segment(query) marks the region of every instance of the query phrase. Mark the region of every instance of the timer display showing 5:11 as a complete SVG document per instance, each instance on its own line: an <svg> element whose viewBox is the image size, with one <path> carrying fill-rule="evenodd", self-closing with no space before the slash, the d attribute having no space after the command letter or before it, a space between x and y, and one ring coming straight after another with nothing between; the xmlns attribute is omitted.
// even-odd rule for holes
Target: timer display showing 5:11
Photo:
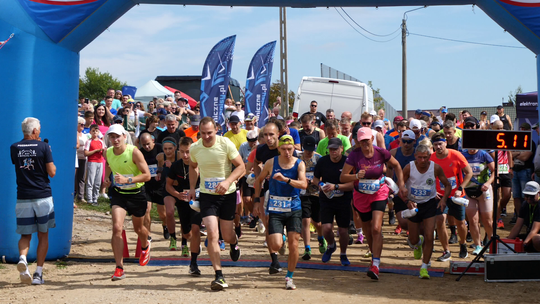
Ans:
<svg viewBox="0 0 540 304"><path fill-rule="evenodd" d="M499 150L522 151L530 151L532 143L532 135L530 131L518 131L496 130L470 130L466 129L462 131L462 145L463 149Z"/></svg>

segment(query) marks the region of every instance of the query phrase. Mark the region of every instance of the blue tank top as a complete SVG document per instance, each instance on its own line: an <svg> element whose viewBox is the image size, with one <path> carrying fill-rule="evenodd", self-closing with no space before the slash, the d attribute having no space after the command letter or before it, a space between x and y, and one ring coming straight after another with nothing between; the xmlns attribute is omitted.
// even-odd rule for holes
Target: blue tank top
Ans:
<svg viewBox="0 0 540 304"><path fill-rule="evenodd" d="M404 156L401 150L401 147L398 147L396 151L395 158L399 163L402 169L408 164L412 161L416 160L415 159L414 153L409 156ZM394 176L392 177L395 181L396 178L395 173Z"/></svg>
<svg viewBox="0 0 540 304"><path fill-rule="evenodd" d="M301 161L300 159L297 159L293 167L289 169L282 169L279 165L278 156L275 156L271 175L269 181L269 188L270 198L267 207L269 213L281 213L299 210L301 210L300 189L295 188L285 182L278 181L272 178L277 171L287 178L295 180L298 179L298 167Z"/></svg>

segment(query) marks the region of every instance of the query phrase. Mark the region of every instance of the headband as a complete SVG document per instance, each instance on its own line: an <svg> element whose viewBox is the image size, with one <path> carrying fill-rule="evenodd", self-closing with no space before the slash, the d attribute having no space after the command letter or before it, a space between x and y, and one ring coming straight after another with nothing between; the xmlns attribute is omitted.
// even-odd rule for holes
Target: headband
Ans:
<svg viewBox="0 0 540 304"><path fill-rule="evenodd" d="M161 143L165 144L166 143L170 143L174 145L174 146L178 146L177 145L174 141L170 140L165 140Z"/></svg>
<svg viewBox="0 0 540 304"><path fill-rule="evenodd" d="M294 144L294 140L293 140L292 136L288 135L283 135L279 140L279 146L281 146L287 144Z"/></svg>
<svg viewBox="0 0 540 304"><path fill-rule="evenodd" d="M446 142L446 139L442 138L438 138L440 139L432 140L432 144L433 144L440 141L442 142Z"/></svg>

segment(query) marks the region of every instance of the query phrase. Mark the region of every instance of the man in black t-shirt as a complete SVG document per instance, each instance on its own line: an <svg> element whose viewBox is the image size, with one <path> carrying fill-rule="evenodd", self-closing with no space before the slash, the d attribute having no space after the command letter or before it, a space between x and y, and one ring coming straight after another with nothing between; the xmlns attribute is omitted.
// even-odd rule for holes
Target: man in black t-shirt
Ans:
<svg viewBox="0 0 540 304"><path fill-rule="evenodd" d="M524 248L526 252L540 252L540 210L538 206L540 187L540 185L534 181L528 181L523 189L523 193L525 197L525 201L522 205L516 223L509 234L508 239L514 239L517 237L523 239ZM519 234L523 226L526 226L526 234Z"/></svg>
<svg viewBox="0 0 540 304"><path fill-rule="evenodd" d="M329 154L321 158L316 164L314 174L313 183L317 185L321 182L325 184L320 189L319 193L320 209L320 219L322 224L323 234L327 242L327 249L323 255L322 260L325 263L329 261L333 253L337 248L334 236L333 227L334 217L338 226L338 232L341 252L340 257L341 265L346 266L351 265L346 255L346 251L349 240L348 231L351 214L351 207L350 203L352 198L353 182L345 183L340 183L340 175L346 159L342 154L343 150L343 144L339 138L331 138L328 145Z"/></svg>
<svg viewBox="0 0 540 304"><path fill-rule="evenodd" d="M163 140L167 137L171 137L175 139L177 143L178 142L180 141L180 138L185 137L185 132L182 130L178 128L178 126L177 117L173 114L169 114L165 117L166 125L167 129L159 134L158 138L155 142L161 144Z"/></svg>
<svg viewBox="0 0 540 304"><path fill-rule="evenodd" d="M147 132L140 135L140 139L141 151L148 165L150 171L151 177L150 181L145 182L145 191L148 203L148 211L145 216L144 223L148 230L150 231L151 219L149 210L151 209L152 203L156 203L157 211L162 223L163 235L165 239L169 239L169 233L166 224L166 212L164 204L161 182L155 180L157 173L157 161L156 156L163 151L161 144L157 144L155 143L151 133Z"/></svg>
<svg viewBox="0 0 540 304"><path fill-rule="evenodd" d="M56 173L56 168L53 162L52 152L49 144L41 141L40 134L41 127L38 119L28 116L22 123L22 129L24 136L22 140L11 145L10 150L12 162L15 166L17 189L16 213L17 223L16 233L22 234L18 245L20 257L17 267L22 283L37 285L43 284L42 270L48 249L48 230L55 227L54 207L49 177L54 177ZM36 231L38 235L37 260L37 268L32 278L30 275L26 257L28 253L32 235Z"/></svg>
<svg viewBox="0 0 540 304"><path fill-rule="evenodd" d="M303 114L312 114L314 115L316 120L315 123L318 126L316 127L320 127L322 124L326 124L326 120L327 120L324 114L320 112L317 111L318 104L317 101L313 100L310 104L310 111Z"/></svg>
<svg viewBox="0 0 540 304"><path fill-rule="evenodd" d="M188 195L190 187L189 178L189 173L190 157L189 150L193 140L189 137L183 137L179 143L179 151L182 158L172 164L166 179L166 191L176 199L175 204L179 215L182 232L182 239L190 239L191 261L189 269L189 274L196 276L202 275L197 264L197 258L200 253L200 227L202 220L200 213L192 209L189 204ZM195 188L199 190L199 179L197 180ZM171 237L176 238L175 231L171 231ZM173 185L176 180L178 185Z"/></svg>

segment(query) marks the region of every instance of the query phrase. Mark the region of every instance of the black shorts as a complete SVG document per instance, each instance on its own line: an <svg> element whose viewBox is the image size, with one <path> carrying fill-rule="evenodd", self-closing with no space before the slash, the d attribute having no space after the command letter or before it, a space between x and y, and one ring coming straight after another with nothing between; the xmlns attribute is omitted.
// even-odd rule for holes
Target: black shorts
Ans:
<svg viewBox="0 0 540 304"><path fill-rule="evenodd" d="M125 210L131 215L135 217L141 217L145 216L147 209L148 204L144 186L140 188L133 190L129 190L114 188L108 193L110 194L111 206L119 206ZM122 193L117 192L121 191Z"/></svg>
<svg viewBox="0 0 540 304"><path fill-rule="evenodd" d="M403 201L399 195L395 195L393 199L392 200L394 204L394 210L396 213L408 209L407 206L407 204Z"/></svg>
<svg viewBox="0 0 540 304"><path fill-rule="evenodd" d="M319 197L315 196L301 196L300 199L301 199L302 215L302 219L307 218L311 218L316 223L320 222L320 208Z"/></svg>
<svg viewBox="0 0 540 304"><path fill-rule="evenodd" d="M223 220L233 221L236 211L236 192L224 195L215 195L203 193L201 191L199 200L201 212L200 213L202 218L209 216L216 216Z"/></svg>
<svg viewBox="0 0 540 304"><path fill-rule="evenodd" d="M454 203L451 198L448 198L446 202L446 206L444 210L442 211L438 208L436 208L436 214L439 215L446 214L454 217L456 220L461 221L465 220L465 213L466 215L465 207ZM437 205L439 201L440 200L437 200Z"/></svg>
<svg viewBox="0 0 540 304"><path fill-rule="evenodd" d="M367 222L372 220L372 212L375 211L379 211L384 212L386 208L387 200L383 200L379 201L375 201L371 203L371 211L369 212L363 213L359 211L354 207L356 211L359 215L362 221L363 222Z"/></svg>
<svg viewBox="0 0 540 304"><path fill-rule="evenodd" d="M248 186L250 185L247 184L247 180L245 176L241 178L238 184L241 186L242 190L242 196L245 197L251 197L254 193L254 188Z"/></svg>
<svg viewBox="0 0 540 304"><path fill-rule="evenodd" d="M184 234L190 233L192 225L196 225L200 226L202 221L200 213L194 210L189 206L189 202L179 200L179 199L175 198L176 202L175 204L178 211L179 218L181 226L182 232Z"/></svg>
<svg viewBox="0 0 540 304"><path fill-rule="evenodd" d="M159 188L147 187L145 184L145 192L147 200L147 201L158 204L159 205L164 205L163 194L162 188L158 187Z"/></svg>
<svg viewBox="0 0 540 304"><path fill-rule="evenodd" d="M408 219L409 220L414 223L420 223L424 220L429 218L434 217L437 215L437 209L438 201L435 197L427 202L419 204L417 204L417 207L418 211L416 215Z"/></svg>
<svg viewBox="0 0 540 304"><path fill-rule="evenodd" d="M512 176L511 178L510 174L500 174L499 177L499 185L502 187L507 187L511 188L512 186Z"/></svg>
<svg viewBox="0 0 540 304"><path fill-rule="evenodd" d="M348 228L350 223L351 209L351 205L347 203L322 203L320 207L320 215L322 224L333 224L335 218L337 224L339 228Z"/></svg>
<svg viewBox="0 0 540 304"><path fill-rule="evenodd" d="M285 226L287 230L287 233L292 232L301 233L302 225L302 210L296 210L291 212L279 213L270 213L268 219L268 233L269 235L277 233L282 234Z"/></svg>
<svg viewBox="0 0 540 304"><path fill-rule="evenodd" d="M538 252L534 246L532 240L528 243L528 244L524 246L524 251L529 253L533 253Z"/></svg>

